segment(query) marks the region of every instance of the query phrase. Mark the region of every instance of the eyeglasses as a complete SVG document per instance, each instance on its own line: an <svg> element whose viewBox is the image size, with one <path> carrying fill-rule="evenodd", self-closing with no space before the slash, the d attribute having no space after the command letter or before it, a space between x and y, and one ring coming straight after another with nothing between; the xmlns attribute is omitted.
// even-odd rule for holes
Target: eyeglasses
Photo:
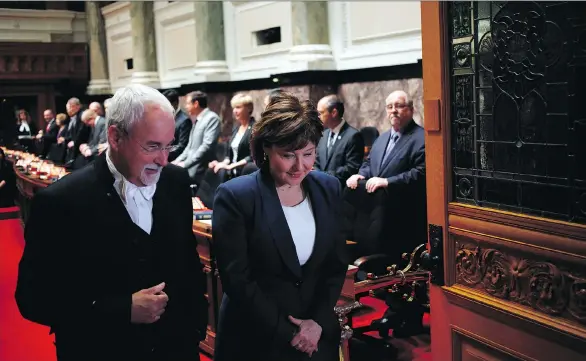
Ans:
<svg viewBox="0 0 586 361"><path fill-rule="evenodd" d="M129 138L138 145L147 153L151 154L159 152L172 152L180 148L179 147L178 145L161 146L159 145L151 145L145 146L140 143L131 137L127 130L123 130L123 131L127 136Z"/></svg>
<svg viewBox="0 0 586 361"><path fill-rule="evenodd" d="M407 105L409 104L389 104L385 106L388 110L392 110L393 108L399 110L401 110L409 106Z"/></svg>

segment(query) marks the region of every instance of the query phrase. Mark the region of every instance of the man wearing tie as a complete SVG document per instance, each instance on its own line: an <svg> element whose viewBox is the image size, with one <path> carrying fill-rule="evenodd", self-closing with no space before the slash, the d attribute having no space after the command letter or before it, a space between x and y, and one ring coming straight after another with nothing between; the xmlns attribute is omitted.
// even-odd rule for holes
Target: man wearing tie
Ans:
<svg viewBox="0 0 586 361"><path fill-rule="evenodd" d="M40 155L41 157L45 157L47 154L51 145L55 143L57 138L57 135L59 128L56 123L55 117L53 111L50 109L46 109L43 114L44 119L47 124L44 130L40 129L36 137L39 143L38 143Z"/></svg>
<svg viewBox="0 0 586 361"><path fill-rule="evenodd" d="M410 251L418 244L426 242L427 236L425 165L425 147L424 130L413 121L413 103L409 96L403 91L394 91L386 98L386 111L391 124L391 129L383 134L374 142L371 152L362 165L358 173L351 176L346 183L349 189L356 189L360 180L366 179L365 189L367 193L372 193L380 189L386 192L388 199L384 213L383 228L381 235L385 240L380 251L394 257L401 254L395 252L405 252Z"/></svg>
<svg viewBox="0 0 586 361"><path fill-rule="evenodd" d="M337 95L330 95L323 98L318 102L317 109L321 120L327 129L320 141L317 148L317 155L315 165L315 169L325 172L336 177L344 186L349 177L357 172L363 161L364 155L364 141L362 135L358 130L351 126L343 119L344 111L344 105Z"/></svg>
<svg viewBox="0 0 586 361"><path fill-rule="evenodd" d="M378 248L374 253L384 253L393 261L397 260L403 252L410 252L418 245L427 242L425 162L425 147L424 130L413 121L413 102L404 91L394 91L386 98L386 111L391 123L391 129L380 136L374 143L368 158L363 164L358 173L348 178L347 185L350 192L357 192L358 181L366 179L366 193L385 192L385 194L374 194L383 198L381 212L377 213L381 219L375 220L380 226L378 233ZM382 318L373 321L371 325L383 334L394 327L394 333L408 335L421 326L423 310L417 310L418 314L412 319L420 322L407 322L401 327L396 311L389 306ZM388 306L393 305L393 298L389 295L386 301ZM362 200L367 202L375 198L367 196Z"/></svg>

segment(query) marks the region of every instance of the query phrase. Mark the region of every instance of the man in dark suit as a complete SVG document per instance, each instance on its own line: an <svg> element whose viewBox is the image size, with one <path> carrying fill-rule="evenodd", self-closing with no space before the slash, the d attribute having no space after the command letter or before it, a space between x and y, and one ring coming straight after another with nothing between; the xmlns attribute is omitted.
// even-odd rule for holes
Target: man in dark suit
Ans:
<svg viewBox="0 0 586 361"><path fill-rule="evenodd" d="M364 159L364 142L361 134L358 130L351 126L343 119L344 111L344 105L337 95L330 95L323 98L318 102L317 109L321 120L326 128L325 132L318 145L317 150L317 156L315 164L315 168L334 176L339 179L342 185L345 185L348 178L357 172Z"/></svg>
<svg viewBox="0 0 586 361"><path fill-rule="evenodd" d="M59 128L56 123L55 117L53 111L50 109L46 109L43 114L43 118L47 124L45 128L40 130L36 136L37 141L39 156L46 157L51 145L55 143L57 139L57 135Z"/></svg>
<svg viewBox="0 0 586 361"><path fill-rule="evenodd" d="M188 144L193 123L190 120L188 116L179 106L179 95L177 91L171 88L163 93L175 110L175 139L173 145L177 146L177 148L169 154L169 162L174 161L181 154Z"/></svg>
<svg viewBox="0 0 586 361"><path fill-rule="evenodd" d="M87 142L89 138L90 128L80 119L83 111L79 98L70 98L66 105L66 110L69 117L67 132L67 136L65 142L67 147L66 164L67 167L71 167L76 158L79 154L79 145Z"/></svg>
<svg viewBox="0 0 586 361"><path fill-rule="evenodd" d="M378 246L376 253L385 253L394 261L399 261L403 252L410 252L418 245L426 242L427 238L425 165L425 143L424 130L413 121L413 102L404 91L394 91L386 98L386 110L391 123L391 129L380 136L374 143L369 156L358 172L347 180L348 192L357 192L358 180L366 180L364 197L360 202L368 202L373 200L366 194L384 191L387 198L377 203L383 207L376 210L378 216L383 219L371 220L379 225ZM383 318L372 323L388 331L391 326L388 321L387 313Z"/></svg>
<svg viewBox="0 0 586 361"><path fill-rule="evenodd" d="M347 186L352 189L356 189L359 180L366 179L365 187L367 192L372 193L379 189L385 189L389 197L388 211L387 215L389 230L383 234L392 242L416 242L423 243L427 240L426 233L425 158L425 145L424 130L413 121L413 103L407 94L403 91L394 91L386 99L387 114L391 123L391 129L380 136L374 143L369 156L362 165L358 173L350 177L347 181Z"/></svg>
<svg viewBox="0 0 586 361"><path fill-rule="evenodd" d="M207 319L206 285L192 229L192 207L189 178L185 170L166 163L174 135L173 109L165 97L156 90L138 83L118 90L114 96L108 114L108 150L90 165L73 173L34 195L25 232L26 245L19 267L16 300L21 314L28 320L50 326L55 335L58 361L81 360L121 360L178 361L199 360L199 341L205 338ZM65 220L68 224L66 232L47 232Z"/></svg>

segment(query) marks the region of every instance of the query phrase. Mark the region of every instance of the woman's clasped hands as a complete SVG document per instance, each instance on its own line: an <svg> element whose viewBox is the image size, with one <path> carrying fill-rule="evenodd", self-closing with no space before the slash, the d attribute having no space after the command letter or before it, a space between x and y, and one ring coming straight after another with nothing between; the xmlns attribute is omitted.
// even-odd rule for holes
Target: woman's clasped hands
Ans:
<svg viewBox="0 0 586 361"><path fill-rule="evenodd" d="M299 327L298 331L295 335L290 344L298 350L307 354L311 357L314 352L318 351L318 343L321 337L322 331L322 327L314 321L310 319L305 320L297 319L292 316L288 316L290 322Z"/></svg>

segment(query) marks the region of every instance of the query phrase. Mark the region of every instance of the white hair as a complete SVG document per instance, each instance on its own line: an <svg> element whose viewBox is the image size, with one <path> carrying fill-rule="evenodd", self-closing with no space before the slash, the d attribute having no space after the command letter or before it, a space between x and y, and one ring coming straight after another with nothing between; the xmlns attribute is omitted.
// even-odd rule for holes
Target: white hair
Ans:
<svg viewBox="0 0 586 361"><path fill-rule="evenodd" d="M114 126L124 131L129 132L134 124L144 118L145 109L147 105L158 105L162 111L174 114L174 109L166 97L157 90L148 86L140 84L131 84L117 90L113 97L109 99L107 115L108 120L107 127Z"/></svg>
<svg viewBox="0 0 586 361"><path fill-rule="evenodd" d="M97 116L96 112L94 110L90 109L87 109L82 113L81 120L86 123L89 118Z"/></svg>
<svg viewBox="0 0 586 361"><path fill-rule="evenodd" d="M411 97L410 97L408 93L402 90L396 90L392 92L391 92L386 99L386 105L388 105L393 95L398 95L403 97L408 106L413 107L413 101Z"/></svg>

